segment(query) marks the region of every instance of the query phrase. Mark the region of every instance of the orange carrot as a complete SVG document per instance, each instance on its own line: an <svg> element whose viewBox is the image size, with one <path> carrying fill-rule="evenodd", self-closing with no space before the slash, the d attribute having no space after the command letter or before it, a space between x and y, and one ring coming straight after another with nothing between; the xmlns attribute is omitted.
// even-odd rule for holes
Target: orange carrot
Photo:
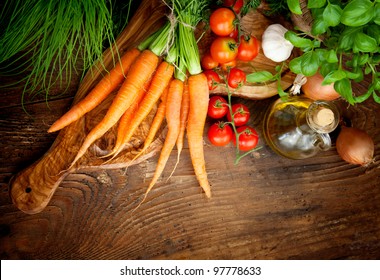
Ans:
<svg viewBox="0 0 380 280"><path fill-rule="evenodd" d="M143 147L137 155L131 160L129 164L130 164L136 159L143 154L153 141L162 123L165 118L166 106L166 99L168 91L168 87L167 87L161 97L161 102L159 105L151 125L149 129L148 135L146 137Z"/></svg>
<svg viewBox="0 0 380 280"><path fill-rule="evenodd" d="M94 142L105 134L111 127L117 123L123 114L131 105L140 91L150 79L156 69L159 62L159 57L149 50L144 50L134 62L129 71L126 78L114 99L105 116L100 123L97 124L89 133L85 139L70 167L71 168L84 154L93 142Z"/></svg>
<svg viewBox="0 0 380 280"><path fill-rule="evenodd" d="M116 155L125 147L141 123L145 119L159 99L172 78L174 71L174 66L165 61L164 61L158 66L157 70L152 79L149 89L141 103L138 110L135 115L125 135L124 134L123 144L115 154Z"/></svg>
<svg viewBox="0 0 380 280"><path fill-rule="evenodd" d="M211 197L211 188L207 176L204 154L203 143L203 137L205 121L207 116L207 112L209 99L209 91L206 77L203 73L190 76L188 80L190 104L187 127L187 135L190 155L195 174L200 185L208 198Z"/></svg>
<svg viewBox="0 0 380 280"><path fill-rule="evenodd" d="M178 79L173 79L170 83L166 103L166 110L165 117L167 122L168 130L158 161L153 177L146 191L143 199L139 205L144 201L150 191L158 180L163 171L178 137L180 125L180 107L183 91L183 82Z"/></svg>
<svg viewBox="0 0 380 280"><path fill-rule="evenodd" d="M184 140L184 136L186 128L188 117L190 105L189 102L190 102L189 95L188 84L186 83L184 84L184 88L181 106L180 125L180 129L176 144L177 148L177 161L176 165L178 164L181 152L182 152Z"/></svg>
<svg viewBox="0 0 380 280"><path fill-rule="evenodd" d="M133 48L125 53L117 64L107 75L103 77L95 87L88 93L86 97L76 104L67 112L55 122L51 126L48 131L49 133L57 131L65 127L71 123L77 120L100 104L105 98L121 84L134 60L137 58L140 52L137 48Z"/></svg>

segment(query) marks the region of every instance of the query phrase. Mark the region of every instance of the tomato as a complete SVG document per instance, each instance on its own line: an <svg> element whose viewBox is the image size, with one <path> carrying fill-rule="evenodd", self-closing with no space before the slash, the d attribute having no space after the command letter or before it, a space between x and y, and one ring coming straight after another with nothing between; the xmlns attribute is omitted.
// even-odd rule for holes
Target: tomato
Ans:
<svg viewBox="0 0 380 280"><path fill-rule="evenodd" d="M237 60L236 59L225 63L220 64L221 69L225 71L227 71L232 68L236 67L237 63Z"/></svg>
<svg viewBox="0 0 380 280"><path fill-rule="evenodd" d="M252 36L248 36L242 35L240 38L240 43L238 48L238 52L237 59L243 61L250 61L254 59L258 54L259 52L260 46L259 42L256 37Z"/></svg>
<svg viewBox="0 0 380 280"><path fill-rule="evenodd" d="M220 36L228 36L235 28L235 21L236 17L234 13L231 9L227 8L219 8L214 11L211 14L209 21L211 30L217 35Z"/></svg>
<svg viewBox="0 0 380 280"><path fill-rule="evenodd" d="M227 36L230 37L236 40L237 41L239 33L239 31L237 27L233 30L235 31L233 31Z"/></svg>
<svg viewBox="0 0 380 280"><path fill-rule="evenodd" d="M208 70L213 69L219 66L219 63L212 58L211 54L208 53L203 56L201 60L201 64L202 68Z"/></svg>
<svg viewBox="0 0 380 280"><path fill-rule="evenodd" d="M244 0L224 0L223 2L223 6L230 7L235 11L235 13L239 14L244 4Z"/></svg>
<svg viewBox="0 0 380 280"><path fill-rule="evenodd" d="M219 63L224 63L229 62L237 58L238 48L236 42L233 38L225 37L217 37L211 44L210 48L210 52L213 59Z"/></svg>
<svg viewBox="0 0 380 280"><path fill-rule="evenodd" d="M232 68L229 72L227 77L228 85L232 88L236 88L240 87L244 85L246 81L246 76L245 72L240 69L236 68Z"/></svg>
<svg viewBox="0 0 380 280"><path fill-rule="evenodd" d="M227 123L220 121L222 122L218 122L211 125L208 131L208 138L211 143L216 146L225 146L230 143L232 139L234 134L232 129Z"/></svg>
<svg viewBox="0 0 380 280"><path fill-rule="evenodd" d="M206 75L208 83L209 90L211 90L215 89L218 83L220 83L221 80L218 74L213 70L205 70L202 72Z"/></svg>
<svg viewBox="0 0 380 280"><path fill-rule="evenodd" d="M255 148L257 146L259 137L255 129L251 127L247 126L242 126L237 128L237 132L239 133L238 142L239 147L238 145L240 151L248 151ZM233 142L235 146L236 144L236 137L233 137Z"/></svg>
<svg viewBox="0 0 380 280"><path fill-rule="evenodd" d="M229 110L228 106L226 105L228 104L226 100L223 97L214 95L210 98L208 108L208 113L207 111L208 116L212 118L217 119L221 118L225 116Z"/></svg>
<svg viewBox="0 0 380 280"><path fill-rule="evenodd" d="M249 120L250 116L250 112L248 108L248 107L243 104L239 103L235 103L237 104L233 104L231 108L234 119L235 126L242 126L247 124ZM232 122L232 118L230 113L228 110L227 117L228 121Z"/></svg>

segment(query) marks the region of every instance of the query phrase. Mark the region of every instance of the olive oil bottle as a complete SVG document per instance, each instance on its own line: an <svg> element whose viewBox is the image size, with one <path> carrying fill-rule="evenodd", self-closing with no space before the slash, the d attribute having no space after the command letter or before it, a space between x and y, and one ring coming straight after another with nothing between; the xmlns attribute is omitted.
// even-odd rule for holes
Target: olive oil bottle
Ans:
<svg viewBox="0 0 380 280"><path fill-rule="evenodd" d="M267 145L274 151L280 155L292 159L303 159L311 157L315 155L320 151L328 150L331 146L331 139L329 135L337 126L340 118L338 109L332 102L322 101L314 101L302 96L290 96L278 99L267 111L264 120L263 134Z"/></svg>

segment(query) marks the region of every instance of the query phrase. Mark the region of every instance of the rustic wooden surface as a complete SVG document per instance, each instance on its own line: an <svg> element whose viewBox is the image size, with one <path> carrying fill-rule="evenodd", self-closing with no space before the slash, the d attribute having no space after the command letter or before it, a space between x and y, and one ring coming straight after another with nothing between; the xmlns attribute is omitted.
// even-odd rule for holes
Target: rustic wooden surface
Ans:
<svg viewBox="0 0 380 280"><path fill-rule="evenodd" d="M263 148L234 166L234 150L232 146L221 148L211 146L205 136L205 155L213 197L207 201L194 175L186 145L176 172L167 180L177 159L174 151L160 180L147 199L136 212L131 212L140 201L154 172L157 156L129 168L109 169L83 169L68 175L60 185L46 208L38 214L28 215L16 208L9 196L9 182L12 176L36 161L49 149L58 134L46 134L47 128L70 107L79 82L74 80L66 94L49 101L49 108L43 99L30 100L26 104L27 115L20 106L20 90L0 90L0 149L1 153L0 178L0 259L376 259L380 258L380 181L379 158L380 151L379 106L371 100L351 108L343 101L338 102L345 116L351 120L354 126L365 129L375 140L375 162L367 168L344 163L333 148L311 159L299 161L285 159L272 152L261 138L259 144ZM262 100L233 99L248 105L253 115L250 122L262 136L261 126L264 112L276 97ZM356 91L363 92L367 83L355 86Z"/></svg>

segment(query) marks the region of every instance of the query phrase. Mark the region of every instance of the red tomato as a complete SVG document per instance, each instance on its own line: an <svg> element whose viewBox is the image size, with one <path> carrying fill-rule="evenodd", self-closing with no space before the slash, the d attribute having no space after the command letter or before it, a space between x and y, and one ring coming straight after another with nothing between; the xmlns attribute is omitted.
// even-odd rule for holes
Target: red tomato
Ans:
<svg viewBox="0 0 380 280"><path fill-rule="evenodd" d="M224 0L223 2L223 6L230 7L235 11L235 13L239 14L244 4L244 0Z"/></svg>
<svg viewBox="0 0 380 280"><path fill-rule="evenodd" d="M219 63L224 63L229 62L235 59L237 55L238 49L236 42L233 38L225 37L217 37L211 44L210 48L210 52L213 59Z"/></svg>
<svg viewBox="0 0 380 280"><path fill-rule="evenodd" d="M224 122L220 121L222 122L215 123L211 125L208 131L208 138L211 143L216 146L224 146L231 142L232 139L234 134L232 129L229 125Z"/></svg>
<svg viewBox="0 0 380 280"><path fill-rule="evenodd" d="M238 28L235 28L234 31L233 31L227 36L230 37L236 40L237 41L239 33L239 32Z"/></svg>
<svg viewBox="0 0 380 280"><path fill-rule="evenodd" d="M217 119L221 118L225 116L229 110L229 109L227 105L228 104L226 100L223 97L214 95L210 98L208 108L208 116L212 118Z"/></svg>
<svg viewBox="0 0 380 280"><path fill-rule="evenodd" d="M238 146L240 151L248 151L255 148L257 146L259 137L255 129L251 127L247 126L242 126L236 129L239 134L238 141L239 142ZM232 138L234 145L236 145L236 138L234 137Z"/></svg>
<svg viewBox="0 0 380 280"><path fill-rule="evenodd" d="M259 42L256 37L252 36L246 36L242 35L240 38L240 43L238 48L238 52L237 59L239 60L246 61L250 61L254 59L258 54L259 52L260 46Z"/></svg>
<svg viewBox="0 0 380 280"><path fill-rule="evenodd" d="M232 68L236 67L237 63L236 59L225 63L220 64L221 69L225 71L227 71Z"/></svg>
<svg viewBox="0 0 380 280"><path fill-rule="evenodd" d="M211 30L217 35L220 36L227 36L234 30L235 26L235 21L236 17L234 13L231 9L227 8L219 8L214 11L211 14L209 21Z"/></svg>
<svg viewBox="0 0 380 280"><path fill-rule="evenodd" d="M246 81L246 74L241 69L235 68L233 68L229 70L228 77L227 76L228 85L232 88L236 88L240 87L244 85Z"/></svg>
<svg viewBox="0 0 380 280"><path fill-rule="evenodd" d="M208 69L213 69L219 66L219 63L217 62L212 58L211 54L208 53L203 56L201 60L201 65L203 69L210 70Z"/></svg>
<svg viewBox="0 0 380 280"><path fill-rule="evenodd" d="M211 90L215 89L218 83L220 83L221 80L218 74L213 70L205 70L202 72L206 75L208 83L209 90Z"/></svg>
<svg viewBox="0 0 380 280"><path fill-rule="evenodd" d="M234 119L235 126L242 126L247 124L249 120L250 116L250 112L248 108L248 107L243 104L239 103L235 103L237 104L232 105L231 110L232 108L232 112ZM228 110L227 117L228 121L231 122L232 120L232 118L230 113Z"/></svg>

